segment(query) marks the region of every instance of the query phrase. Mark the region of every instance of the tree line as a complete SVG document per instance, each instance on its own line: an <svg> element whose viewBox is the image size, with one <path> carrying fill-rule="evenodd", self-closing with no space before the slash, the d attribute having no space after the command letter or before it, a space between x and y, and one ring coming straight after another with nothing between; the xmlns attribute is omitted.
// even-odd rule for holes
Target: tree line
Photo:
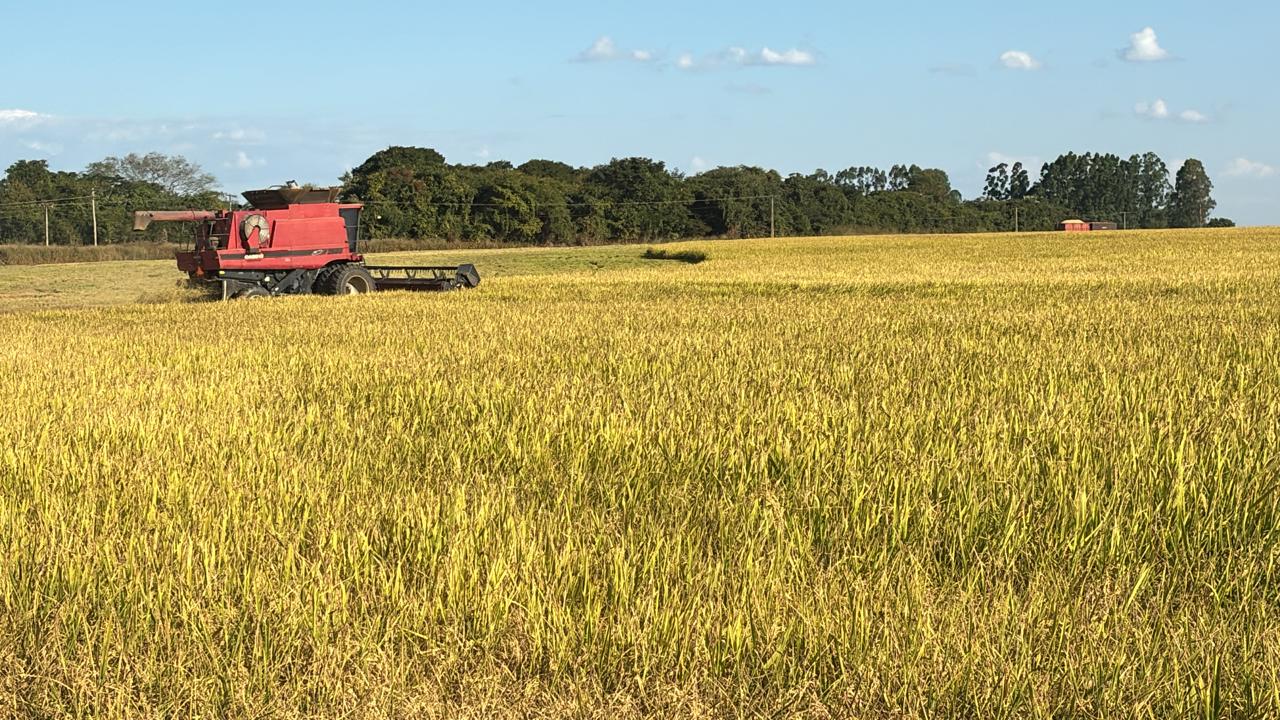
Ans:
<svg viewBox="0 0 1280 720"><path fill-rule="evenodd" d="M431 148L394 147L378 152L344 177L346 199L367 203L369 229L377 236L438 237L461 241L477 238L555 244L672 239L686 237L746 237L884 232L978 232L1055 229L1067 217L1117 221L1134 228L1195 227L1209 224L1212 185L1200 161L1188 160L1172 183L1166 165L1154 152L1124 160L1112 155L1068 154L1044 165L1036 182L1021 165L998 165L989 171L984 196L965 202L944 171L898 164L887 170L857 165L832 174L824 170L786 175L756 167L722 167L688 177L648 158L625 158L587 169L548 160L532 160L517 167L503 161L481 165L453 165Z"/></svg>
<svg viewBox="0 0 1280 720"><path fill-rule="evenodd" d="M1149 152L1124 159L1113 154L1068 153L1043 166L1038 181L1033 184L1021 162L999 164L989 170L983 196L986 200L1005 201L1037 196L1071 211L1082 218L1123 220L1132 228L1189 227L1229 224L1220 219L1215 223L1209 219L1209 214L1217 205L1211 196L1212 184L1202 163L1195 159L1188 159L1179 170L1174 183L1170 182L1168 167L1158 155Z"/></svg>
<svg viewBox="0 0 1280 720"><path fill-rule="evenodd" d="M437 238L460 242L480 240L532 244L585 244L689 238L916 232L981 232L1051 230L1067 217L1115 221L1132 228L1193 227L1230 222L1208 218L1214 207L1212 184L1199 160L1187 160L1171 182L1168 166L1152 152L1123 159L1113 155L1068 153L1043 166L1035 181L1021 163L991 167L981 198L964 200L943 170L898 164L886 170L866 166L785 176L773 170L747 166L723 167L689 176L649 158L620 158L588 169L541 158L517 166L502 161L479 165L451 164L434 149L390 146L343 176L344 200L365 202L365 237ZM0 183L0 242L38 242L44 238L44 200L58 199L50 216L50 237L58 243L81 243L89 235L88 195L99 196L99 240L108 243L134 239L128 217L134 209L226 207L228 200L217 192L215 178L183 158L154 154L106 158L79 172L51 171L45 161L25 160L11 165ZM186 240L181 230L159 224L144 238Z"/></svg>
<svg viewBox="0 0 1280 720"><path fill-rule="evenodd" d="M132 233L131 212L136 209L214 209L227 206L224 196L215 190L216 178L183 157L151 153L107 158L91 164L80 172L50 170L46 160L20 160L9 166L0 182L0 243L43 243L47 221L50 244L68 245L89 244L93 236L93 217L96 210L98 242L104 245L137 240L171 240L185 243L190 237L190 230L159 224L140 234Z"/></svg>

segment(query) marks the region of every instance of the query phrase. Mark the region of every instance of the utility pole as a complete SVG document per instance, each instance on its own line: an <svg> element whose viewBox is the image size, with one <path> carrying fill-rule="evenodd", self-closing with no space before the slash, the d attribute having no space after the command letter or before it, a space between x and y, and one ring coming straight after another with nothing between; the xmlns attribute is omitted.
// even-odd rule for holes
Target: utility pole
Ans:
<svg viewBox="0 0 1280 720"><path fill-rule="evenodd" d="M91 189L91 208L93 231L93 244L96 248L98 244L98 230L96 218L96 189Z"/></svg>
<svg viewBox="0 0 1280 720"><path fill-rule="evenodd" d="M50 244L49 221L49 204L44 204L44 225L45 245L47 248Z"/></svg>
<svg viewBox="0 0 1280 720"><path fill-rule="evenodd" d="M770 230L771 232L770 237L775 239L776 235L775 214L775 196L770 195Z"/></svg>
<svg viewBox="0 0 1280 720"><path fill-rule="evenodd" d="M1015 219L1015 233L1018 233L1020 231L1019 216L1019 208L1015 205L1014 209Z"/></svg>

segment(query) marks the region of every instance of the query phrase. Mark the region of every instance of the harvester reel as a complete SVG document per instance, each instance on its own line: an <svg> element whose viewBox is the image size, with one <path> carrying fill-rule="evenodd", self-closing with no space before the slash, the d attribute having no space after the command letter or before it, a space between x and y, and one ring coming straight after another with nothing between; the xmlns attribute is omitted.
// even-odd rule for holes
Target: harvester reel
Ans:
<svg viewBox="0 0 1280 720"><path fill-rule="evenodd" d="M250 241L254 229L258 229L258 244L263 245L269 241L270 235L269 221L262 214L254 214L245 218L242 222L242 233L246 241Z"/></svg>

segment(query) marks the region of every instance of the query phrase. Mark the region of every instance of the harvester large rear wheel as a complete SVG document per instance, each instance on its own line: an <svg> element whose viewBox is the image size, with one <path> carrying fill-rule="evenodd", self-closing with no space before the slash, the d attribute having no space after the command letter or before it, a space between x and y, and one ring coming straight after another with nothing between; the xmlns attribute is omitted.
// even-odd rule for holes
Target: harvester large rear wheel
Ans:
<svg viewBox="0 0 1280 720"><path fill-rule="evenodd" d="M238 291L231 298L235 300L258 299L271 297L270 292L264 288L258 285L254 285Z"/></svg>
<svg viewBox="0 0 1280 720"><path fill-rule="evenodd" d="M362 294L373 292L375 288L373 277L362 266L354 264L343 264L326 270L317 280L317 290L322 294L329 295Z"/></svg>

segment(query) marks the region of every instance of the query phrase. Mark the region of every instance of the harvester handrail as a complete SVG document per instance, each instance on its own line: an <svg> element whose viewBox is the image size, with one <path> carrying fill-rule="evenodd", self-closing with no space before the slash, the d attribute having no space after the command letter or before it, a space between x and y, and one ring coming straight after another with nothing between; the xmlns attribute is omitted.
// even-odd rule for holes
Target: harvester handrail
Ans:
<svg viewBox="0 0 1280 720"><path fill-rule="evenodd" d="M457 271L461 266L435 266L413 265L365 265L366 269L371 270L424 270L447 271Z"/></svg>

